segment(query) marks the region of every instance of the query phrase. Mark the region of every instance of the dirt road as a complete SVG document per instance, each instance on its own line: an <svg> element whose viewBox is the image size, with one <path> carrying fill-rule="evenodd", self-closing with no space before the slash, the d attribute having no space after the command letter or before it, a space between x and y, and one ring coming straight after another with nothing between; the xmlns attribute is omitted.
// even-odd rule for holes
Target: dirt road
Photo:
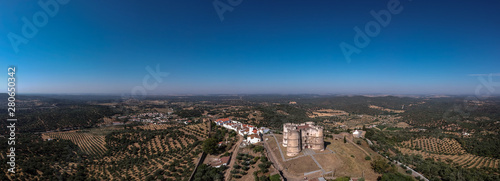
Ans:
<svg viewBox="0 0 500 181"><path fill-rule="evenodd" d="M228 164L229 169L227 169L225 174L224 177L226 181L228 181L231 179L230 175L231 177L230 171L231 171L234 164L236 160L237 155L239 150L240 144L242 143L243 139L242 139L243 137L238 135L238 139L239 139L235 145L235 147L232 154L229 165Z"/></svg>

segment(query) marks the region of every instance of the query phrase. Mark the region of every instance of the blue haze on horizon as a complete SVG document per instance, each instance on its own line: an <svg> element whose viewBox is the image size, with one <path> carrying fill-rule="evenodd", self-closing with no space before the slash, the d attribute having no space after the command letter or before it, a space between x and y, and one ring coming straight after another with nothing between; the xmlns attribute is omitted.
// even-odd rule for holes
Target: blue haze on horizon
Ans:
<svg viewBox="0 0 500 181"><path fill-rule="evenodd" d="M353 39L357 33L352 29L357 26L364 30L365 25L374 19L369 11L387 10L389 0L377 1L318 1L291 0L283 1L244 0L231 11L225 12L221 21L211 1L95 1L72 1L59 7L57 14L48 21L28 43L18 45L19 52L15 52L8 37L9 31L21 36L22 16L32 21L33 14L42 10L36 0L0 1L0 56L3 71L0 89L7 91L7 67L13 65L17 67L17 89L19 93L44 93L49 94L70 93L96 93L101 94L130 93L134 86L140 86L148 72L145 68L159 66L161 71L169 73L157 87L146 92L150 94L241 94L273 93L294 94L298 93L409 94L473 94L479 84L478 77L470 74L494 74L493 80L500 83L500 10L500 1L489 0L477 1L459 1L401 0L402 12L392 15L390 23L380 31L360 53L351 55L351 62L347 61L339 46L342 41L354 45ZM217 0L228 5L227 0Z"/></svg>

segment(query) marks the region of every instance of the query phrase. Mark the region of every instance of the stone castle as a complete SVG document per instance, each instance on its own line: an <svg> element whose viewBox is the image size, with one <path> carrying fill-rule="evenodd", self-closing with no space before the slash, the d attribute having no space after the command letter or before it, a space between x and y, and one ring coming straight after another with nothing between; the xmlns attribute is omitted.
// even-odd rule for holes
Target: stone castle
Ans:
<svg viewBox="0 0 500 181"><path fill-rule="evenodd" d="M314 125L314 122L307 122L305 123L299 124L285 123L283 126L283 146L287 148L287 156L295 156L300 153L301 150L308 148L315 150L319 150L324 151L323 127Z"/></svg>

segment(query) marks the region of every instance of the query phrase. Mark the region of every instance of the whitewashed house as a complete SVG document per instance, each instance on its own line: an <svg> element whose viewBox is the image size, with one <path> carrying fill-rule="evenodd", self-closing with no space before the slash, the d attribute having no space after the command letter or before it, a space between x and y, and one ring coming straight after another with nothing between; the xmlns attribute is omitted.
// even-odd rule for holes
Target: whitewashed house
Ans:
<svg viewBox="0 0 500 181"><path fill-rule="evenodd" d="M253 144L260 142L261 140L260 136L257 134L251 134L247 136L247 142Z"/></svg>
<svg viewBox="0 0 500 181"><path fill-rule="evenodd" d="M353 137L355 138L359 138L362 137L362 131L360 130L355 130L353 133Z"/></svg>

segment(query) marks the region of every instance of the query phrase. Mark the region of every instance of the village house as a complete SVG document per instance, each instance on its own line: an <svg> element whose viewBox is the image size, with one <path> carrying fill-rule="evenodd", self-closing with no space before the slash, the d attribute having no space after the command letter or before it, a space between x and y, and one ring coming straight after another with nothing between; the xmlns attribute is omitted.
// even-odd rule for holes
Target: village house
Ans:
<svg viewBox="0 0 500 181"><path fill-rule="evenodd" d="M246 141L252 144L257 143L261 141L260 136L260 134L268 133L269 131L270 130L264 127L258 128L252 125L247 124L243 124L239 122L235 121L231 121L228 117L223 119L218 119L214 122L218 125L230 130L234 130L236 132L241 136L247 136L247 140ZM254 135L252 136L249 135Z"/></svg>

